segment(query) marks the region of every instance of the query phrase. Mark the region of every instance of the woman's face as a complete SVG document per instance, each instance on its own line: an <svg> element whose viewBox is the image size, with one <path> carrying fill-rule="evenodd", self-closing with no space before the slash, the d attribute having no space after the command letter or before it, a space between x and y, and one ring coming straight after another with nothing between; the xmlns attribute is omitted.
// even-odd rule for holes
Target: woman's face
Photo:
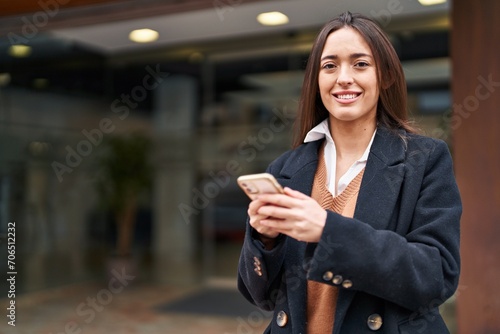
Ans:
<svg viewBox="0 0 500 334"><path fill-rule="evenodd" d="M379 93L377 78L376 64L369 46L360 34L352 28L346 27L335 31L328 36L321 56L318 80L320 94L323 103L330 115L330 122L357 122L376 122L376 112Z"/></svg>

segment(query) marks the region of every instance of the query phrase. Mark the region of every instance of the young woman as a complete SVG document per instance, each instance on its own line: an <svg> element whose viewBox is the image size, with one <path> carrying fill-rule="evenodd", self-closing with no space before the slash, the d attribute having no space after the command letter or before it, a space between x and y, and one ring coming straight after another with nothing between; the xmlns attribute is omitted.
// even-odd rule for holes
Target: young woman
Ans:
<svg viewBox="0 0 500 334"><path fill-rule="evenodd" d="M285 194L263 194L249 204L247 229L238 269L238 287L245 298L263 309L274 311L274 316L265 333L372 333L449 333L437 309L456 291L460 268L459 245L459 226L462 208L449 150L443 141L416 135L407 122L406 89L402 67L395 51L383 31L371 20L363 16L346 12L324 26L316 39L307 65L298 115L296 141L293 149L285 153L269 165L268 170L285 188Z"/></svg>

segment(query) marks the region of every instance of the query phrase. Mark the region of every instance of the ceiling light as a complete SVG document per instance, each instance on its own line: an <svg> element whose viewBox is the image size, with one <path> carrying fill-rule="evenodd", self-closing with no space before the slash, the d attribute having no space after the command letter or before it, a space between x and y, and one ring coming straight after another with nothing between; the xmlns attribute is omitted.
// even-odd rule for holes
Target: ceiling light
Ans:
<svg viewBox="0 0 500 334"><path fill-rule="evenodd" d="M160 34L156 31L151 29L136 29L138 30L133 30L129 35L129 39L134 42L141 43L145 43L152 42L157 40Z"/></svg>
<svg viewBox="0 0 500 334"><path fill-rule="evenodd" d="M12 56L12 57L21 58L28 57L31 53L32 52L32 48L30 46L24 45L11 45L8 49L8 54Z"/></svg>
<svg viewBox="0 0 500 334"><path fill-rule="evenodd" d="M285 24L289 22L289 18L284 14L280 12L275 11L273 12L268 12L262 13L257 16L257 21L263 25L268 26L272 26L281 25Z"/></svg>
<svg viewBox="0 0 500 334"><path fill-rule="evenodd" d="M446 0L418 0L421 5L428 6L434 5L441 4L446 2Z"/></svg>

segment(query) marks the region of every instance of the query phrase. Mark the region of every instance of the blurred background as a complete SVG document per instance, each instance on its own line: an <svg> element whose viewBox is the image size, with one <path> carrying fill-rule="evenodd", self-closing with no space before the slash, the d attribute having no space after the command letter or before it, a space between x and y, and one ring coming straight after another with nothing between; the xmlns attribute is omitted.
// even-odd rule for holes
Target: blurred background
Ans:
<svg viewBox="0 0 500 334"><path fill-rule="evenodd" d="M2 317L1 333L260 333L270 316L249 306L235 291L236 268L244 231L248 200L234 182L238 175L263 171L270 161L290 147L292 123L297 107L305 65L315 36L324 23L344 11L359 12L377 20L390 37L402 61L408 85L410 115L424 134L445 140L452 150L466 209L463 220L476 223L480 214L483 234L463 241L471 260L483 268L498 261L498 256L485 256L477 263L477 243L499 250L487 236L499 232L498 160L496 127L500 71L494 60L498 58L498 25L492 15L500 10L497 1L455 1L379 0L375 1L289 0L164 0L22 0L0 3L0 233L2 237L0 267L2 310L16 300L15 328ZM499 333L494 315L500 302L488 287L500 273L491 268L482 290L463 280L456 294L442 308L452 333ZM468 332L467 325L459 326L458 310L467 315L471 299L480 301L478 322L488 331ZM7 252L8 234L15 226L15 254ZM466 191L483 193L493 206L481 207L484 197L475 198ZM8 295L12 289L11 272L15 272L15 298ZM465 278L477 269L464 265ZM475 169L480 158L484 174ZM465 18L453 26L453 18Z"/></svg>

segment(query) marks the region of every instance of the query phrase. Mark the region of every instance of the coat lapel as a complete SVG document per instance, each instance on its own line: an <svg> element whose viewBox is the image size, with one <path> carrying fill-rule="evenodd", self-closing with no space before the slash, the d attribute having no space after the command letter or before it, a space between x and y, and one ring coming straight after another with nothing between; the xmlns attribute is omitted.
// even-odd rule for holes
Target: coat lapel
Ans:
<svg viewBox="0 0 500 334"><path fill-rule="evenodd" d="M355 218L370 225L376 229L390 229L390 219L392 215L399 196L401 186L404 178L405 168L404 162L405 158L405 145L400 137L390 132L384 128L378 128L377 133L375 137L371 148L357 201L354 217Z"/></svg>
<svg viewBox="0 0 500 334"><path fill-rule="evenodd" d="M323 141L322 139L317 141L311 142L302 145L295 149L288 158L278 176L277 179L282 186L286 186L308 195L311 195L312 185L318 162L318 150Z"/></svg>
<svg viewBox="0 0 500 334"><path fill-rule="evenodd" d="M376 229L394 229L395 227L390 226L390 220L397 202L404 177L405 169L404 161L405 157L405 146L403 139L384 128L378 128L377 133L374 139L370 152L357 201L354 217L359 220L370 225ZM344 289L340 289L335 318L337 324L341 324L353 299L356 294L356 291ZM341 326L335 326L334 334L339 333Z"/></svg>

